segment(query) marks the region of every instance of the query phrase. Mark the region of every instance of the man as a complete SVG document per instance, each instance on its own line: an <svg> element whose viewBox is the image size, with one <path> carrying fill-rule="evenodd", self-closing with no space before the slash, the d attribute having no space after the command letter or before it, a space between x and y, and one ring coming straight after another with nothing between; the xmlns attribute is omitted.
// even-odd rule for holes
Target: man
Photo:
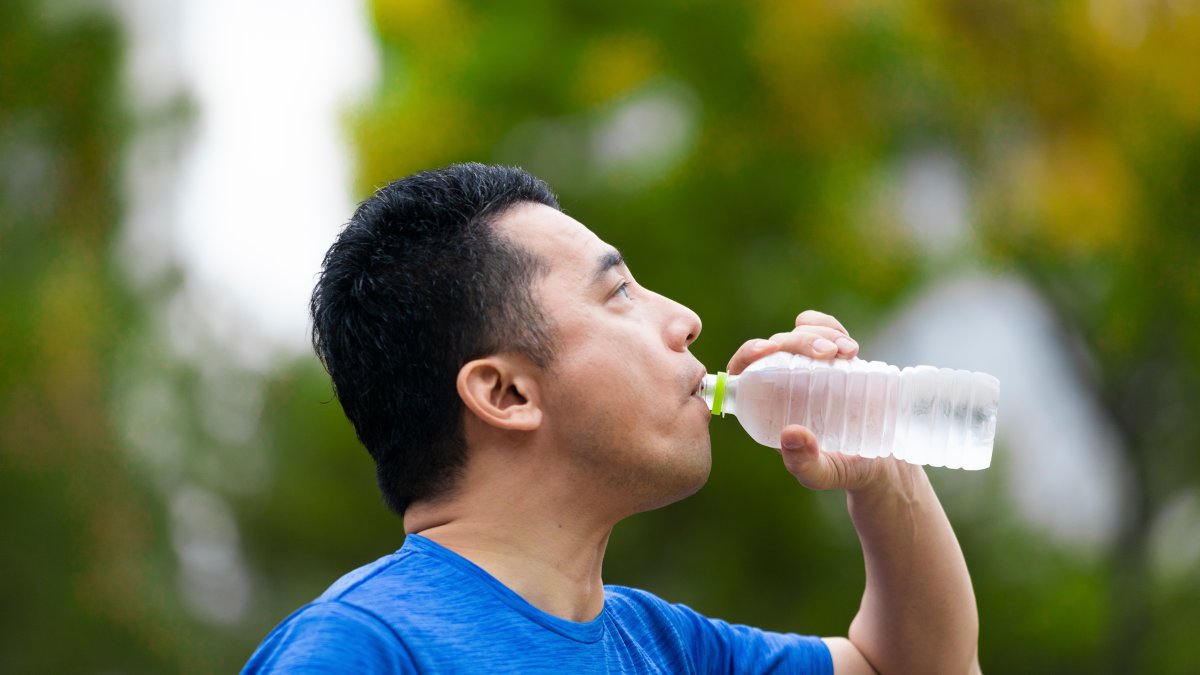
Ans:
<svg viewBox="0 0 1200 675"><path fill-rule="evenodd" d="M602 585L602 561L612 527L625 517L682 499L702 487L711 467L708 409L696 393L705 369L687 350L702 328L691 310L638 285L618 252L561 210L546 185L518 169L469 164L423 173L390 184L362 204L327 255L313 298L314 342L347 415L374 460L385 502L403 518L407 538L399 551L351 573L274 629L252 657L245 672L656 672L963 673L975 671L978 622L971 583L956 538L921 468L889 459L872 460L821 452L811 431L797 425L783 429L783 465L808 489L844 489L866 558L867 582L860 609L845 638L813 638L730 625L638 590ZM797 316L795 330L743 344L728 365L733 374L765 355L783 349L824 359L853 357L859 348L836 319L810 310Z"/></svg>

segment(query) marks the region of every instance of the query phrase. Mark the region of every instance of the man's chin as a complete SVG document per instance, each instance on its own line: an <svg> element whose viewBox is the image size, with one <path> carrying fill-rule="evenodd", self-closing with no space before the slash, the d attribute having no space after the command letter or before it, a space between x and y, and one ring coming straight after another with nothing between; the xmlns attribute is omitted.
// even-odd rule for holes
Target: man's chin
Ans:
<svg viewBox="0 0 1200 675"><path fill-rule="evenodd" d="M658 498L643 510L654 510L682 500L698 492L706 483L711 473L712 463L711 453L706 439L702 452L696 451L688 454L687 461L682 461L672 466L670 471L664 471L656 482L659 488L657 492Z"/></svg>

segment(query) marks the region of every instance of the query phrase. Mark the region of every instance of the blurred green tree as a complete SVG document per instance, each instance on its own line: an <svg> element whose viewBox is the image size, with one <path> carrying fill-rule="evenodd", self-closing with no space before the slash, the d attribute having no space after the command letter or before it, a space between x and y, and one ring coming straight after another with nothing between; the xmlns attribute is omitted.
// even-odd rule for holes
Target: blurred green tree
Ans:
<svg viewBox="0 0 1200 675"><path fill-rule="evenodd" d="M977 586L982 621L981 658L987 673L1192 672L1200 659L1199 581L1189 547L1200 511L1200 419L1192 411L1200 386L1200 229L1200 94L1191 71L1200 60L1200 8L1187 2L1144 4L1109 0L1009 3L998 0L674 2L373 0L371 10L383 59L382 82L368 107L352 117L361 191L414 171L468 159L522 164L554 185L568 211L622 249L642 283L694 307L707 322L695 353L715 368L745 339L781 330L805 306L831 310L868 341L898 305L969 256L991 269L1023 275L1049 301L1119 433L1136 490L1117 540L1096 551L1057 541L1020 519L999 473L939 475ZM256 381L224 364L217 350L201 365L176 360L146 320L160 298L132 294L109 253L120 211L120 161L131 126L116 85L123 43L112 21L95 12L49 20L33 0L13 0L0 7L0 502L10 517L0 553L10 614L0 626L2 672L227 672L238 667L269 628L344 572L398 547L403 533L376 496L370 462L346 423L315 360L303 359ZM845 630L863 586L858 547L838 495L809 495L732 424L713 423L714 474L695 498L622 524L611 542L606 581L643 586L716 616L774 628L834 635ZM234 507L235 537L250 569L248 610L222 623L203 619L186 599L187 573L176 552L178 495L185 487L216 495ZM951 250L932 264L879 187L893 168L926 147L947 153L964 167L975 250ZM239 439L212 431L213 377L262 392L256 431ZM170 444L185 460L165 474L130 458L129 445ZM130 406L157 425L130 435ZM986 508L954 508L964 492Z"/></svg>
<svg viewBox="0 0 1200 675"><path fill-rule="evenodd" d="M110 417L116 352L138 329L140 314L110 253L120 216L120 175L129 120L120 98L119 76L123 41L114 21L99 11L74 12L62 5L53 13L36 1L12 0L0 6L0 277L0 511L5 514L4 536L0 540L0 595L8 609L0 621L0 671L11 673L58 672L187 672L189 625L168 589L172 561L153 496L124 453Z"/></svg>

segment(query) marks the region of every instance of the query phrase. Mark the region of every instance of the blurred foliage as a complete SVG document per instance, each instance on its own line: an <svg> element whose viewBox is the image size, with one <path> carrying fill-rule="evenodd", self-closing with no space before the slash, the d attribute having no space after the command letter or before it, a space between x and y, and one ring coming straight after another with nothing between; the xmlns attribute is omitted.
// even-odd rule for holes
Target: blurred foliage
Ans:
<svg viewBox="0 0 1200 675"><path fill-rule="evenodd" d="M982 619L981 658L986 673L1194 672L1200 660L1200 578L1192 569L1166 569L1155 562L1153 528L1194 536L1199 492L1200 383L1200 126L1200 8L1196 2L935 0L701 2L376 0L370 5L384 67L376 96L350 121L359 157L359 192L411 172L467 159L522 164L555 186L567 211L623 250L640 282L693 307L707 322L696 355L715 368L745 339L784 330L806 306L833 311L866 343L896 308L934 279L970 263L1029 278L1051 303L1121 438L1136 489L1121 535L1102 551L1072 548L1020 520L999 471L949 475L933 470L972 569ZM33 0L0 3L0 497L7 525L0 551L7 614L0 628L0 672L226 672L238 668L268 629L342 573L400 546L401 526L379 503L368 456L358 446L316 362L308 358L262 377L225 363L218 345L202 364L176 358L155 321L171 289L134 294L110 254L121 213L120 168L130 125L117 82L123 43L112 21L92 12L48 21ZM731 422L713 424L714 472L708 486L690 500L622 523L610 543L606 581L641 586L715 616L776 629L842 635L856 608L863 581L858 545L839 495L806 493ZM886 186L907 157L930 150L954 157L966 176L973 241L933 256L900 217ZM187 508L236 518L231 540L250 579L244 609L227 614L204 609L208 575L187 565Z"/></svg>
<svg viewBox="0 0 1200 675"><path fill-rule="evenodd" d="M110 246L120 214L121 161L129 124L116 85L123 45L114 21L97 13L63 14L49 21L40 2L9 0L0 5L0 271L0 509L6 522L0 544L0 598L8 609L0 621L0 672L182 672L181 655L194 653L185 614L170 592L173 561L165 541L161 510L123 451L109 414L116 352L137 327L140 315L111 261Z"/></svg>

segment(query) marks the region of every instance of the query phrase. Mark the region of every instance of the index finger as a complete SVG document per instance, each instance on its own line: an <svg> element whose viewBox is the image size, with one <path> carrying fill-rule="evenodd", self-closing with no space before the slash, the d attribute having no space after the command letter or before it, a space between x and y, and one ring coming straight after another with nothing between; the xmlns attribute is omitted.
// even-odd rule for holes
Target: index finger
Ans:
<svg viewBox="0 0 1200 675"><path fill-rule="evenodd" d="M731 358L727 367L728 374L733 375L739 374L752 363L762 357L779 350L780 345L774 341L763 339L752 339L742 345Z"/></svg>
<svg viewBox="0 0 1200 675"><path fill-rule="evenodd" d="M810 325L822 326L836 330L844 334L848 337L849 334L846 328L833 316L816 310L809 309L798 314L795 320L795 326Z"/></svg>

